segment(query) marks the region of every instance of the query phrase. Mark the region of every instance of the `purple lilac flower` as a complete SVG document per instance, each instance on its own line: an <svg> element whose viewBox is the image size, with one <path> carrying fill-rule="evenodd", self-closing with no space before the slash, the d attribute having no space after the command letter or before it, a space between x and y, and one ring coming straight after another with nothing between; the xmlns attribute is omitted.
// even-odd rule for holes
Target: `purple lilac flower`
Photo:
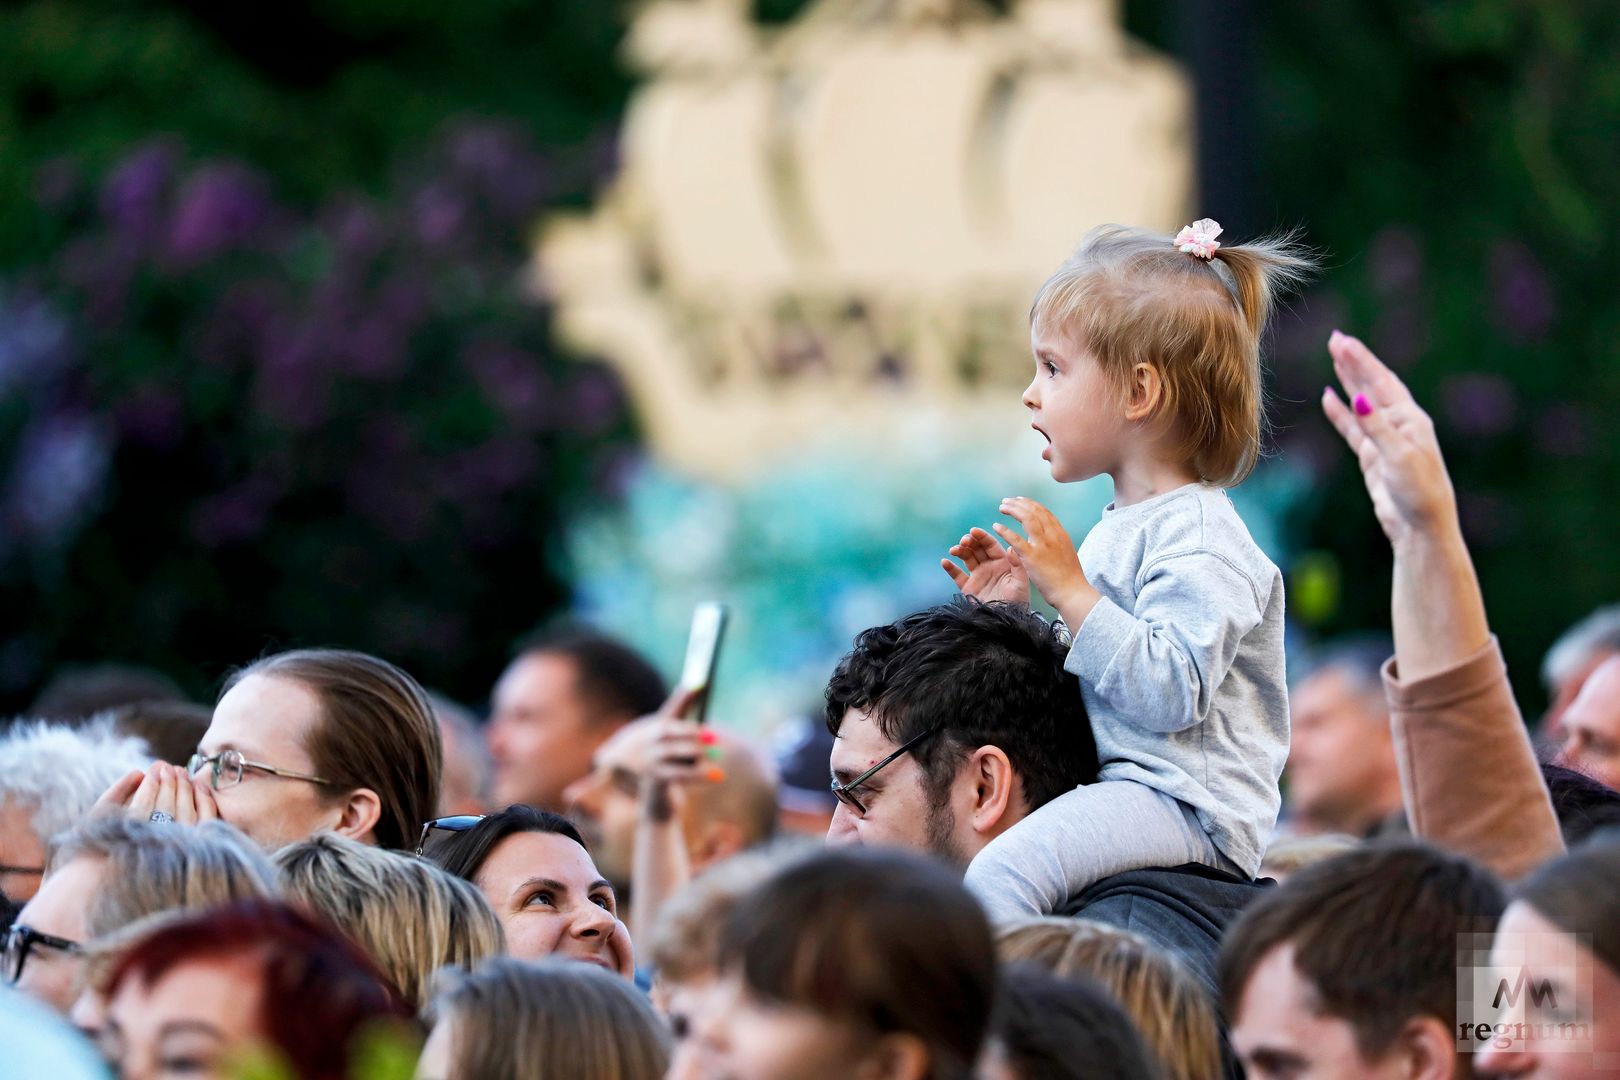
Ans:
<svg viewBox="0 0 1620 1080"><path fill-rule="evenodd" d="M1513 340L1520 343L1534 342L1545 336L1556 314L1556 304L1551 284L1541 265L1529 248L1519 242L1502 242L1493 247L1489 262L1489 271L1494 302L1492 312L1498 326Z"/></svg>
<svg viewBox="0 0 1620 1080"><path fill-rule="evenodd" d="M514 425L530 430L543 420L547 385L540 357L519 348L499 342L475 342L462 351L462 364L477 381L486 401Z"/></svg>
<svg viewBox="0 0 1620 1080"><path fill-rule="evenodd" d="M272 208L265 182L256 172L237 164L218 164L199 169L184 185L168 240L168 252L181 265L192 265L247 243L270 219Z"/></svg>
<svg viewBox="0 0 1620 1080"><path fill-rule="evenodd" d="M94 509L102 494L111 459L112 439L103 423L83 413L59 413L39 419L24 432L8 482L8 515L24 535L51 545L66 540Z"/></svg>
<svg viewBox="0 0 1620 1080"><path fill-rule="evenodd" d="M20 290L9 295L0 292L0 400L31 387L47 383L71 366L68 328L40 296Z"/></svg>
<svg viewBox="0 0 1620 1080"><path fill-rule="evenodd" d="M165 140L145 144L134 151L114 168L103 183L100 200L101 212L115 229L142 240L153 238L161 232L165 203L178 155L176 146Z"/></svg>
<svg viewBox="0 0 1620 1080"><path fill-rule="evenodd" d="M1470 437L1489 438L1503 434L1512 428L1518 417L1518 397L1510 381L1503 376L1491 373L1471 373L1450 377L1441 384L1440 393L1442 408L1454 430L1459 434Z"/></svg>
<svg viewBox="0 0 1620 1080"><path fill-rule="evenodd" d="M235 485L201 501L194 507L191 517L191 532L199 544L212 548L253 539L260 534L268 523L270 510L279 494L277 483L267 474L255 474Z"/></svg>
<svg viewBox="0 0 1620 1080"><path fill-rule="evenodd" d="M1418 237L1413 231L1403 226L1391 226L1383 229L1373 239L1368 250L1368 267L1370 282L1379 296L1386 299L1409 297L1421 288L1424 270L1424 256Z"/></svg>
<svg viewBox="0 0 1620 1080"><path fill-rule="evenodd" d="M418 192L413 200L413 211L417 235L421 241L432 247L448 246L461 235L466 226L468 216L467 207L453 192L441 185L433 185Z"/></svg>

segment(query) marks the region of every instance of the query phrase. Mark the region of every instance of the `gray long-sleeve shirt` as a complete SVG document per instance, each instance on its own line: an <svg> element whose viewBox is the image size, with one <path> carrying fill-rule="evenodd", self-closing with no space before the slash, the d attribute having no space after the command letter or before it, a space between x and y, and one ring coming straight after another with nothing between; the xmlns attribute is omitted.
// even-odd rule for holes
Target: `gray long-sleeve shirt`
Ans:
<svg viewBox="0 0 1620 1080"><path fill-rule="evenodd" d="M1257 546L1223 490L1205 485L1189 485L1124 508L1109 507L1079 548L1082 567L1103 598L1074 632L1065 667L1078 676L1102 763L1100 780L1136 780L1190 805L1218 850L1249 875L1257 873L1280 808L1279 780L1290 742L1284 659L1284 591L1281 573Z"/></svg>

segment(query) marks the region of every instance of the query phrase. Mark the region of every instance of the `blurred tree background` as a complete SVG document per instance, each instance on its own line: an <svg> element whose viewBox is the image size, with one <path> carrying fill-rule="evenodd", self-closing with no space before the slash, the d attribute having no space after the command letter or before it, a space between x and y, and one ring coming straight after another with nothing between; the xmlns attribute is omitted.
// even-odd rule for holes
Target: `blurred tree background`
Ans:
<svg viewBox="0 0 1620 1080"><path fill-rule="evenodd" d="M530 229L548 207L586 202L612 170L616 127L630 83L616 56L628 8L557 0L293 1L282 5L26 0L0 8L0 712L22 706L56 663L105 657L155 664L204 694L223 668L273 646L329 641L378 651L453 694L481 699L513 638L568 601L557 539L572 507L609 497L635 435L616 382L604 369L558 355L543 306L519 295ZM1367 0L1265 5L1228 0L1126 0L1126 26L1148 44L1186 58L1201 79L1205 191L1232 206L1205 205L1235 235L1297 223L1327 256L1327 272L1280 323L1274 349L1278 449L1317 477L1294 528L1310 553L1291 568L1295 614L1323 633L1387 623L1388 556L1351 463L1316 416L1330 328L1357 331L1403 373L1437 416L1493 615L1527 709L1540 709L1533 674L1541 651L1567 623L1620 593L1620 555L1610 538L1620 461L1620 183L1620 16L1608 0ZM803 8L797 0L769 0L759 14L778 22Z"/></svg>

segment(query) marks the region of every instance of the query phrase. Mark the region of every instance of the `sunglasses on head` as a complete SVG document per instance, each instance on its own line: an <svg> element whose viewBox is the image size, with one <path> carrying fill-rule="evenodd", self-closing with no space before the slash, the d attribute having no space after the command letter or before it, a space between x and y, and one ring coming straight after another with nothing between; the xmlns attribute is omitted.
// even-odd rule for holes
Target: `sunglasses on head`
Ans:
<svg viewBox="0 0 1620 1080"><path fill-rule="evenodd" d="M430 820L424 824L414 854L418 857L423 857L432 837L436 833L459 833L468 830L484 819L485 815L451 815Z"/></svg>

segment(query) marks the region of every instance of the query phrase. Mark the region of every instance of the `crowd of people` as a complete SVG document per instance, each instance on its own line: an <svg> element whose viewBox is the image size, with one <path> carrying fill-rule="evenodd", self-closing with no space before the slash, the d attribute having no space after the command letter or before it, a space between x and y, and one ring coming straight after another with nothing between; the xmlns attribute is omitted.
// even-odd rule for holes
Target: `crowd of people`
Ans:
<svg viewBox="0 0 1620 1080"><path fill-rule="evenodd" d="M1128 229L1096 233L1036 299L1036 380L1025 394L1058 480L1113 476L1117 503L1079 549L1040 504L1012 498L1002 511L1024 527L966 533L946 563L964 596L864 631L828 678L823 718L804 721L770 754L744 736L688 720L692 700L627 645L584 630L523 641L492 690L487 722L375 655L298 648L249 661L227 680L210 712L152 673L105 664L63 672L0 736L1 1073L33 1077L283 1076L303 1080L414 1074L423 1080L862 1077L874 1080L1577 1077L1620 1074L1620 607L1598 610L1551 649L1544 673L1550 706L1533 734L1518 709L1477 582L1433 425L1401 381L1357 339L1336 332L1327 345L1345 396L1326 390L1322 407L1358 463L1394 560L1390 634L1330 643L1284 668L1282 584L1217 486L1241 480L1259 443L1258 344L1274 290L1309 267L1287 243L1221 247L1207 220L1169 241ZM1199 443L1187 416L1251 417ZM1050 621L1028 604L1032 586L1060 616Z"/></svg>

